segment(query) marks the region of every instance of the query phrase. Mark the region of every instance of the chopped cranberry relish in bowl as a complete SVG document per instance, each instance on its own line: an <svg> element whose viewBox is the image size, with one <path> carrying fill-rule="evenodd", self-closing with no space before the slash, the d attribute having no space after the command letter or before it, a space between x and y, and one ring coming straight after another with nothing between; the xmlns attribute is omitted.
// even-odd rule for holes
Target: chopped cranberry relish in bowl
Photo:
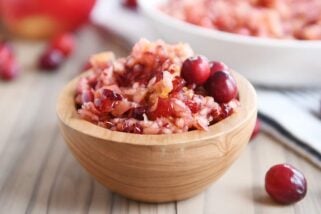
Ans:
<svg viewBox="0 0 321 214"><path fill-rule="evenodd" d="M186 132L192 130L207 130L209 126L231 115L240 106L237 96L238 91L236 83L228 67L224 63L221 70L217 71L217 63L210 62L203 56L195 56L191 48L186 44L181 43L170 45L162 41L150 42L142 38L133 48L129 57L116 59L111 52L106 52L95 55L90 60L92 67L90 73L79 80L77 87L75 99L80 117L95 124L110 130L140 134L165 134Z"/></svg>
<svg viewBox="0 0 321 214"><path fill-rule="evenodd" d="M168 45L160 41L152 43L142 39L133 49L132 53L126 58L115 60L112 54L104 53L94 56L91 61L93 69L83 73L68 83L61 92L57 102L57 113L60 126L65 141L73 154L83 167L97 180L112 191L136 200L151 202L165 202L186 199L202 191L221 176L239 156L248 143L255 124L257 113L257 104L255 90L247 80L236 72L229 70L227 66L218 61L210 61L202 56L195 56L189 46L182 44ZM184 79L185 75L195 76L195 72L201 74L198 78ZM183 63L190 66L182 68Z"/></svg>

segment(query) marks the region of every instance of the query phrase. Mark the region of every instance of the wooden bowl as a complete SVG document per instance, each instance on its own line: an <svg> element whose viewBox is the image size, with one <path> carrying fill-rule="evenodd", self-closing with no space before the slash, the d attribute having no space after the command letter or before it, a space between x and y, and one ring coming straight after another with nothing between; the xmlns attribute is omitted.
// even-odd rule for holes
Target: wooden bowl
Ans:
<svg viewBox="0 0 321 214"><path fill-rule="evenodd" d="M256 92L248 81L238 74L234 73L239 89L239 95L241 106L237 111L229 117L211 126L208 131L192 131L181 134L155 135L142 135L119 132L108 130L81 119L77 113L74 100L76 85L80 77L73 79L62 91L57 102L57 113L59 118L61 130L65 140L73 154L83 167L102 184L111 190L132 199L149 202L164 202L184 199L192 196L202 191L221 176L231 165L240 154L247 144L253 130L257 114Z"/></svg>

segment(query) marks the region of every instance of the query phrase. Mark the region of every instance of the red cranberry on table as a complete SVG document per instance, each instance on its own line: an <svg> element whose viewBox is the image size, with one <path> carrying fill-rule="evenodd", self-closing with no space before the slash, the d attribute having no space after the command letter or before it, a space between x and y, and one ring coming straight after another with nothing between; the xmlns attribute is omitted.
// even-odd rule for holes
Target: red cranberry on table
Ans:
<svg viewBox="0 0 321 214"><path fill-rule="evenodd" d="M8 61L7 62L5 65L1 66L0 71L0 78L4 80L9 81L15 79L20 73L20 69L17 63L14 59L12 59Z"/></svg>
<svg viewBox="0 0 321 214"><path fill-rule="evenodd" d="M1 65L6 64L6 62L10 59L14 57L13 50L11 46L6 42L4 41L0 41L0 66L3 66Z"/></svg>
<svg viewBox="0 0 321 214"><path fill-rule="evenodd" d="M10 45L6 42L0 42L0 78L7 81L15 79L20 73L20 70L17 62L14 55L13 50Z"/></svg>
<svg viewBox="0 0 321 214"><path fill-rule="evenodd" d="M277 202L283 204L288 204L297 202L304 198L306 194L307 190L307 182L303 174L299 170L288 164L278 164L269 169L265 177L265 188L268 194Z"/></svg>
<svg viewBox="0 0 321 214"><path fill-rule="evenodd" d="M68 58L73 51L75 46L74 37L72 33L65 33L59 35L52 40L47 48L41 56L40 56L38 64L39 68L45 70L50 70L52 71L58 69L63 62L64 62L66 58Z"/></svg>
<svg viewBox="0 0 321 214"><path fill-rule="evenodd" d="M66 33L59 35L53 39L51 43L51 47L54 49L58 49L59 50L63 53L65 57L69 56L73 51L75 46L75 39L73 34L71 33Z"/></svg>
<svg viewBox="0 0 321 214"><path fill-rule="evenodd" d="M210 64L210 73L212 76L215 72L220 71L226 71L226 73L229 69L227 65L222 62L218 61L212 61L208 64Z"/></svg>
<svg viewBox="0 0 321 214"><path fill-rule="evenodd" d="M211 75L210 77L207 81L205 85L205 87L209 94L213 97L216 102L221 103L226 103L230 101L235 98L236 98L238 91L237 87L236 82L232 76L228 73L223 71L218 71Z"/></svg>
<svg viewBox="0 0 321 214"><path fill-rule="evenodd" d="M64 61L64 56L62 52L56 49L47 49L41 56L39 60L39 68L44 70L48 70L52 71L55 70L61 66L61 65Z"/></svg>
<svg viewBox="0 0 321 214"><path fill-rule="evenodd" d="M261 123L260 119L257 118L256 121L255 127L254 128L250 139L253 140L259 133L261 129Z"/></svg>
<svg viewBox="0 0 321 214"><path fill-rule="evenodd" d="M130 9L136 9L138 5L137 0L121 0L122 5Z"/></svg>
<svg viewBox="0 0 321 214"><path fill-rule="evenodd" d="M195 56L197 57L192 57L185 60L183 63L181 70L181 75L185 80L187 83L191 84L196 83L194 84L200 85L204 84L208 79L210 75L210 68L208 60L203 56Z"/></svg>

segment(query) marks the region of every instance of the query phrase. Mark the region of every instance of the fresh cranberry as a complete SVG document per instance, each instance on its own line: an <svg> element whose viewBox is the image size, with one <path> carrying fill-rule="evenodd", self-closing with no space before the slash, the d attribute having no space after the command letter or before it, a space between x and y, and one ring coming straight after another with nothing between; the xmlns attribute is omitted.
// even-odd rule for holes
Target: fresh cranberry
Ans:
<svg viewBox="0 0 321 214"><path fill-rule="evenodd" d="M226 103L230 101L236 97L238 91L236 83L234 79L231 75L227 73L222 71L219 71L210 76L205 86L209 94L213 97L214 97L215 101L219 103Z"/></svg>
<svg viewBox="0 0 321 214"><path fill-rule="evenodd" d="M2 67L6 65L8 61L12 59L14 56L12 47L6 42L2 41L1 43L0 41L0 67Z"/></svg>
<svg viewBox="0 0 321 214"><path fill-rule="evenodd" d="M75 42L74 35L71 33L66 33L59 35L53 39L51 46L54 49L60 50L63 54L66 57L70 55L73 51L75 46Z"/></svg>
<svg viewBox="0 0 321 214"><path fill-rule="evenodd" d="M48 50L44 52L41 56L39 60L39 67L40 69L49 70L54 70L58 69L63 62L64 60L64 56L61 51L60 51L56 49L48 49Z"/></svg>
<svg viewBox="0 0 321 214"><path fill-rule="evenodd" d="M129 110L128 117L130 117L134 118L138 120L143 120L144 118L143 116L147 111L146 107L141 106L141 107L132 108Z"/></svg>
<svg viewBox="0 0 321 214"><path fill-rule="evenodd" d="M296 202L301 200L306 195L307 189L307 183L305 178L303 174L299 170L288 164L278 164L269 169L265 177L265 188L267 192L276 202L284 204L288 204Z"/></svg>
<svg viewBox="0 0 321 214"><path fill-rule="evenodd" d="M1 65L0 72L0 78L4 80L9 81L15 79L20 74L20 70L18 65L16 61L14 59L10 59L10 60L6 62L7 63L2 66Z"/></svg>
<svg viewBox="0 0 321 214"><path fill-rule="evenodd" d="M227 65L222 62L218 61L212 61L208 64L210 64L210 75L212 75L218 71L226 71L226 73L229 69Z"/></svg>
<svg viewBox="0 0 321 214"><path fill-rule="evenodd" d="M181 73L182 77L188 82L186 83L194 83L198 85L202 85L206 82L210 75L210 67L208 61L205 57L201 56L195 56L197 57L193 57L186 59L183 63Z"/></svg>
<svg viewBox="0 0 321 214"><path fill-rule="evenodd" d="M169 99L167 99L159 98L158 101L157 106L155 111L149 112L149 114L148 115L150 119L154 120L161 117L168 117L174 114L174 110L172 104L171 104Z"/></svg>
<svg viewBox="0 0 321 214"><path fill-rule="evenodd" d="M9 43L4 41L0 42L0 78L7 81L15 79L19 74L20 72L20 70L14 55L13 50Z"/></svg>
<svg viewBox="0 0 321 214"><path fill-rule="evenodd" d="M250 139L252 140L257 136L261 129L261 121L257 118L254 129L253 131Z"/></svg>
<svg viewBox="0 0 321 214"><path fill-rule="evenodd" d="M137 2L137 0L122 0L122 5L130 9L136 9L138 5Z"/></svg>

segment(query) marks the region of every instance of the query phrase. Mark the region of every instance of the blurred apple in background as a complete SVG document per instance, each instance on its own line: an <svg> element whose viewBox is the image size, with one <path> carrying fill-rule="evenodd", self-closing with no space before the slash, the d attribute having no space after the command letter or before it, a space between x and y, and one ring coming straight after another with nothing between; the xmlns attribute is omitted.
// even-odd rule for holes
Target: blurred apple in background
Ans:
<svg viewBox="0 0 321 214"><path fill-rule="evenodd" d="M1 18L8 31L18 36L26 38L39 39L52 37L60 33L67 31L73 31L88 20L89 15L94 5L96 0L0 0Z"/></svg>

